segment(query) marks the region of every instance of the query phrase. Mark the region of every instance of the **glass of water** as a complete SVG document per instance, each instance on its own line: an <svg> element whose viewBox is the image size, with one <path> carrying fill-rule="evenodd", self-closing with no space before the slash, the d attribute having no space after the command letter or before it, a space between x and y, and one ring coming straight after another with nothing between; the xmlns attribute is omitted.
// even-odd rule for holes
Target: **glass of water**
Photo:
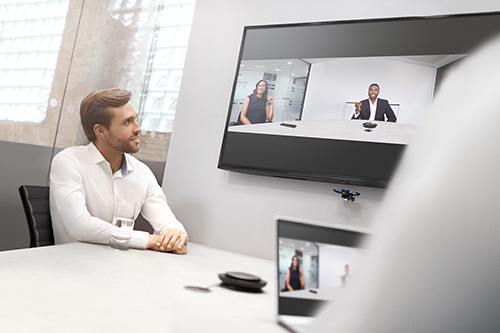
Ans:
<svg viewBox="0 0 500 333"><path fill-rule="evenodd" d="M109 242L109 247L113 249L118 250L124 251L129 249L131 236L133 231L135 219L137 203L130 202L120 199L116 200L114 217L111 224L112 224L111 234Z"/></svg>

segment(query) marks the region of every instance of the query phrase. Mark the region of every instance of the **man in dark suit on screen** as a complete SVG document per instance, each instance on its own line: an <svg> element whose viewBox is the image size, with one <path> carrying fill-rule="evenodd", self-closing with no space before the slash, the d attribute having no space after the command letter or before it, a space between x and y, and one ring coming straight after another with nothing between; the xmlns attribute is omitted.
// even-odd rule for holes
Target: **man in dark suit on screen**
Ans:
<svg viewBox="0 0 500 333"><path fill-rule="evenodd" d="M351 119L358 119L374 121L383 121L396 122L397 119L388 101L383 99L379 99L378 97L380 90L380 86L376 83L372 83L369 87L368 94L369 98L355 103L355 112Z"/></svg>

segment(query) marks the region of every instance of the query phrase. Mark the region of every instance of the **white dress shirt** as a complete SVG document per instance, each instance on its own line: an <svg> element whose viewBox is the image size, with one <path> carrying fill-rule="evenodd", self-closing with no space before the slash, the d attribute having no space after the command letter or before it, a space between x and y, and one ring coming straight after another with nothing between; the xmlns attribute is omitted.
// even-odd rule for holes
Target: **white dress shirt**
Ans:
<svg viewBox="0 0 500 333"><path fill-rule="evenodd" d="M371 121L375 121L375 118L377 106L378 98L377 98L373 104L369 98L368 101L370 108L370 115L369 120Z"/></svg>
<svg viewBox="0 0 500 333"><path fill-rule="evenodd" d="M140 213L153 227L155 234L159 234L167 228L175 228L185 231L183 225L177 220L167 204L166 198L153 173L145 164L128 154L124 154L125 158L122 169L113 174L110 166L94 144L90 143L86 146L78 146L67 148L55 156L52 163L50 178L50 207L54 234L56 244L66 243L78 241L105 244L109 242L112 221L116 202L120 201L135 202L138 208L135 213L134 220ZM134 230L130 243L130 247L145 249L149 236L148 232Z"/></svg>

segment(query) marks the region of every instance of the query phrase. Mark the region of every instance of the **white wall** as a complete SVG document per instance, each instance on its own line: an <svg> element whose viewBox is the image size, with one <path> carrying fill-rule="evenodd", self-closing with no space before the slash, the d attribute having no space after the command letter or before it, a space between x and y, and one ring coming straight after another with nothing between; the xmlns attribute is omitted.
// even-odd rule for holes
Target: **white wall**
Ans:
<svg viewBox="0 0 500 333"><path fill-rule="evenodd" d="M244 25L251 25L333 20L445 14L500 10L500 3L496 0L481 1L427 0L416 1L382 0L372 4L361 0L342 1L320 0L250 0L229 1L225 0L198 0L197 2L171 143L165 173L163 185L173 211L185 225L192 241L217 247L267 258L275 258L275 227L272 219L275 214L281 214L328 222L343 223L354 226L368 227L384 194L385 190L357 187L350 188L362 193L354 203L346 203L331 191L338 185L237 174L217 169L217 165L237 62Z"/></svg>
<svg viewBox="0 0 500 333"><path fill-rule="evenodd" d="M327 244L319 244L319 288L338 288L342 287L340 277L345 274L345 264L349 265L350 271L350 275L355 276L356 274L357 263L360 259L360 255L362 255L362 250L350 247L338 246L334 246Z"/></svg>
<svg viewBox="0 0 500 333"><path fill-rule="evenodd" d="M368 86L375 81L380 87L379 97L387 100L391 103L400 104L397 122L416 125L420 125L423 120L425 111L430 107L433 97L436 69L431 67L412 64L386 58L369 58L351 59L344 58L330 60L312 65L308 88L303 111L303 120L316 119L344 119L344 113L347 101L359 101L368 98Z"/></svg>

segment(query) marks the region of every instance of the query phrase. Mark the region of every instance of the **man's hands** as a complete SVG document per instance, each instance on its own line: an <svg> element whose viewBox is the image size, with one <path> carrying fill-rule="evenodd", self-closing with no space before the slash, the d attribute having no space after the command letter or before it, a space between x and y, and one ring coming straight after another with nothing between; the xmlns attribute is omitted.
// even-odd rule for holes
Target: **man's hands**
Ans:
<svg viewBox="0 0 500 333"><path fill-rule="evenodd" d="M148 240L147 247L148 249L165 252L171 252L177 254L186 254L187 233L179 229L167 228L159 235L150 235Z"/></svg>
<svg viewBox="0 0 500 333"><path fill-rule="evenodd" d="M361 109L362 102L355 102L355 110L356 108L355 112L357 116L360 113Z"/></svg>

